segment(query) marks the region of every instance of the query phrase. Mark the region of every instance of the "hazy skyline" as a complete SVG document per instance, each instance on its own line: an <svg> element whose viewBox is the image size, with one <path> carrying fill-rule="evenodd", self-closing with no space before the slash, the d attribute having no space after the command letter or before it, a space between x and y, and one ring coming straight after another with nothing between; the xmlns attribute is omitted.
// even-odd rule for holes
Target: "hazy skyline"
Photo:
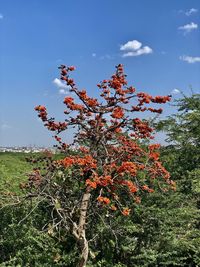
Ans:
<svg viewBox="0 0 200 267"><path fill-rule="evenodd" d="M68 92L59 79L59 72L57 68L60 64L74 65L77 69L73 75L81 89L85 88L91 96L98 97L97 83L102 80L108 78L113 74L116 64L122 63L128 76L127 79L130 85L134 85L138 91L145 91L153 95L163 95L173 93L174 97L178 97L178 90L182 90L186 94L190 94L190 86L199 93L200 81L200 4L199 0L178 0L172 1L162 0L128 0L124 1L114 0L104 0L100 1L94 0L77 1L59 0L41 0L24 1L0 0L0 30L1 38L0 49L1 53L0 66L0 146L31 145L48 146L54 144L50 134L38 119L34 107L39 104L45 105L48 109L50 115L55 116L58 120L64 118L63 112L64 108L63 99ZM171 106L164 106L166 115L170 113ZM71 134L66 131L66 140L71 140Z"/></svg>

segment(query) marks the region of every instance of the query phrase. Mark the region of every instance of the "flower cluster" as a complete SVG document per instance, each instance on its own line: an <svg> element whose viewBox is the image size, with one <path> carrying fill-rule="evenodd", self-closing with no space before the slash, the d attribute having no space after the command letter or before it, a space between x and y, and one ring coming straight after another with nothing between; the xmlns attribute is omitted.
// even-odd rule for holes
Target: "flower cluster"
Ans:
<svg viewBox="0 0 200 267"><path fill-rule="evenodd" d="M79 166L82 170L86 171L87 170L95 169L97 168L97 164L95 159L90 155L86 155L83 157L73 156L65 157L64 159L60 160L57 161L57 164L60 165L64 166L66 168L70 167L74 165Z"/></svg>
<svg viewBox="0 0 200 267"><path fill-rule="evenodd" d="M169 95L167 96L157 96L151 99L151 100L153 103L157 103L160 104L165 103L171 100L171 96Z"/></svg>
<svg viewBox="0 0 200 267"><path fill-rule="evenodd" d="M120 119L124 116L124 111L122 107L116 107L115 109L114 107L112 114L111 115L113 118Z"/></svg>
<svg viewBox="0 0 200 267"><path fill-rule="evenodd" d="M129 180L123 180L118 182L122 184L122 185L126 185L129 189L131 193L136 193L138 191L138 187L135 185L136 184Z"/></svg>
<svg viewBox="0 0 200 267"><path fill-rule="evenodd" d="M165 103L171 100L171 96L170 95L166 96L158 96L154 97L146 93L142 92L141 92L137 94L138 100L138 104L133 106L132 107L132 111L139 111L141 112L148 111L161 114L163 110L162 108L157 109L152 107L147 107L143 105L145 104L150 104L152 101L152 103L161 104Z"/></svg>
<svg viewBox="0 0 200 267"><path fill-rule="evenodd" d="M137 168L135 164L136 163L130 162L122 162L121 166L119 167L117 171L121 174L128 173L132 176L135 176L137 172Z"/></svg>
<svg viewBox="0 0 200 267"><path fill-rule="evenodd" d="M63 101L67 106L70 110L83 110L84 108L84 106L79 104L75 104L74 101L75 100L71 97L65 97L64 101ZM65 113L67 113L66 111Z"/></svg>
<svg viewBox="0 0 200 267"><path fill-rule="evenodd" d="M148 124L146 121L143 121L138 118L134 118L136 119L133 119L133 125L135 132L131 135L134 136L137 138L142 138L140 139L149 138L151 137L151 132L152 134L153 130Z"/></svg>
<svg viewBox="0 0 200 267"><path fill-rule="evenodd" d="M110 199L106 197L99 196L97 199L100 203L107 205L110 204Z"/></svg>
<svg viewBox="0 0 200 267"><path fill-rule="evenodd" d="M46 107L44 106L39 105L35 107L35 110L38 111L38 117L40 117L41 118L43 122L47 121L47 114Z"/></svg>

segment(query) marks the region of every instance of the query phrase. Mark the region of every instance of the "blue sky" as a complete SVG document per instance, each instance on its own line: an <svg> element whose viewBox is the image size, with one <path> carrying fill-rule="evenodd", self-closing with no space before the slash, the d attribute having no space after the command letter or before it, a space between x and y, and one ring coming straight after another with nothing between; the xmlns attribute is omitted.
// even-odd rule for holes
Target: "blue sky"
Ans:
<svg viewBox="0 0 200 267"><path fill-rule="evenodd" d="M96 84L105 78L109 78L113 73L115 65L120 63L124 64L126 74L130 85L134 85L138 91L145 91L153 95L164 95L173 92L176 99L179 95L177 89L182 90L185 94L190 94L190 85L194 91L199 92L200 80L200 0L194 0L120 0L76 0L72 1L66 0L20 0L16 1L10 0L0 0L0 51L1 55L0 62L0 146L27 145L43 145L48 146L53 144L51 133L46 130L38 120L34 107L39 104L47 106L49 113L59 119L63 118L62 113L64 109L63 101L65 90L57 79L59 75L57 67L61 64L73 65L78 68L74 75L79 86L86 89L90 95L97 96L98 91ZM165 115L170 114L171 106L165 106ZM66 140L70 140L71 134L66 132Z"/></svg>

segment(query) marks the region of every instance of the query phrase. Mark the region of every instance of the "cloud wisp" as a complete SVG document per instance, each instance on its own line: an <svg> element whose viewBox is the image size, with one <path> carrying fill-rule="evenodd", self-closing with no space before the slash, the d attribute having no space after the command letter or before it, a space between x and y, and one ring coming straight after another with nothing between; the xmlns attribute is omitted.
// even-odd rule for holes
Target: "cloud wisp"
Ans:
<svg viewBox="0 0 200 267"><path fill-rule="evenodd" d="M182 91L178 90L180 89L174 88L171 92L172 95L176 95L180 93Z"/></svg>
<svg viewBox="0 0 200 267"><path fill-rule="evenodd" d="M182 57L181 55L179 59L183 61L185 61L190 64L194 64L195 63L200 62L200 57L195 57L183 55Z"/></svg>
<svg viewBox="0 0 200 267"><path fill-rule="evenodd" d="M120 46L120 51L123 51L122 57L133 57L142 55L146 54L150 54L154 51L148 46L142 46L142 43L136 40L131 40L133 41L128 41L128 42Z"/></svg>
<svg viewBox="0 0 200 267"><path fill-rule="evenodd" d="M60 95L61 94L65 94L65 95L69 93L69 87L60 80L57 78L56 77L53 81L53 84L56 85L56 86L59 90Z"/></svg>
<svg viewBox="0 0 200 267"><path fill-rule="evenodd" d="M3 14L0 13L0 19L1 21L4 17Z"/></svg>
<svg viewBox="0 0 200 267"><path fill-rule="evenodd" d="M197 24L193 22L190 23L179 27L178 29L183 31L184 33L185 34L189 33L194 30L198 29L198 24Z"/></svg>
<svg viewBox="0 0 200 267"><path fill-rule="evenodd" d="M187 16L191 16L193 14L198 12L198 9L194 8L191 8L191 9L185 12L186 17Z"/></svg>
<svg viewBox="0 0 200 267"><path fill-rule="evenodd" d="M195 8L191 8L188 10L179 10L178 13L183 14L188 17L197 13L199 10Z"/></svg>

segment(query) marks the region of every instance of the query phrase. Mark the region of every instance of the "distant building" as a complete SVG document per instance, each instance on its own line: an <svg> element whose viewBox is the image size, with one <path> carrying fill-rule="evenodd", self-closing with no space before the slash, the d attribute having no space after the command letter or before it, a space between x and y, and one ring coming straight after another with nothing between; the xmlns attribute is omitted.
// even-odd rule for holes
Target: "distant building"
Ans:
<svg viewBox="0 0 200 267"><path fill-rule="evenodd" d="M25 146L21 147L0 147L0 152L11 152L28 153L39 153L44 151L47 150L52 151L50 152L54 154L56 153L56 149L54 148L38 147L28 147Z"/></svg>

